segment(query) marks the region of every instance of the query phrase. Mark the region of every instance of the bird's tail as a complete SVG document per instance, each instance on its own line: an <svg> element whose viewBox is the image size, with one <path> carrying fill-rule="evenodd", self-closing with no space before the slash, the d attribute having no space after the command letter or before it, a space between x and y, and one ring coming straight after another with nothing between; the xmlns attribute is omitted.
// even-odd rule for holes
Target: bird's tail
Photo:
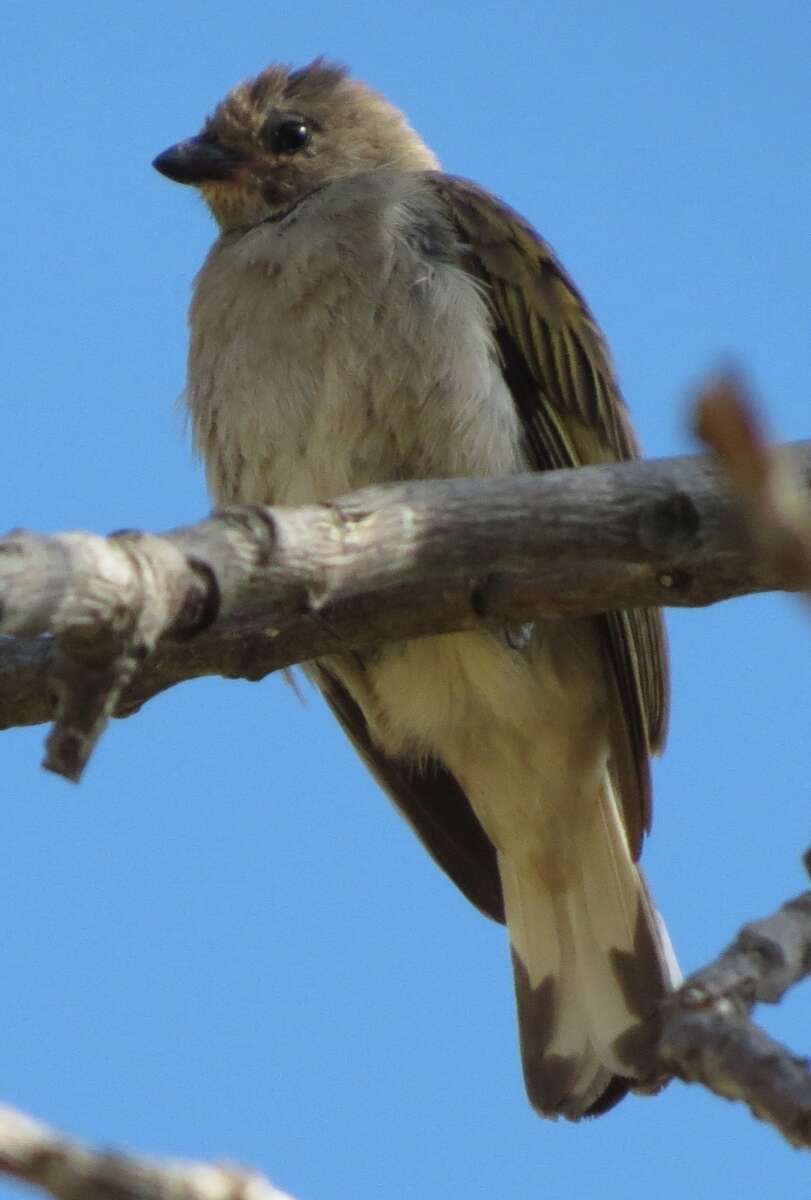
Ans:
<svg viewBox="0 0 811 1200"><path fill-rule="evenodd" d="M650 1089L663 1081L652 1079L646 1061L657 1033L656 1010L661 996L679 983L680 973L667 932L652 903L642 874L632 859L613 792L606 781L597 818L578 840L576 866L564 887L553 887L537 874L519 872L515 864L500 853L499 862L513 958L523 1070L528 1095L534 1107L545 1116L563 1115L572 1120L606 1111L632 1087Z"/></svg>

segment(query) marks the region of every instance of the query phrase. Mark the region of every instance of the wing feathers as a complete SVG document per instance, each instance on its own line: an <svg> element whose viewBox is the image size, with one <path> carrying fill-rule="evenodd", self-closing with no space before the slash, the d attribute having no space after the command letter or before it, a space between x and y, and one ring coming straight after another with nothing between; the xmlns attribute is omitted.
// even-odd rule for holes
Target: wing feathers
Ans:
<svg viewBox="0 0 811 1200"><path fill-rule="evenodd" d="M483 831L463 791L451 773L435 760L420 766L388 756L372 741L362 710L339 679L322 663L308 665L307 672L319 688L357 750L381 785L410 824L434 859L473 904L494 920L504 923L504 910L495 849Z"/></svg>
<svg viewBox="0 0 811 1200"><path fill-rule="evenodd" d="M638 451L605 343L585 301L543 240L517 214L469 182L436 173L427 175L444 201L458 233L460 260L465 269L484 286L493 314L493 337L502 359L504 374L522 421L528 454L539 471L637 457ZM616 711L612 725L613 766L632 852L637 858L643 834L649 827L651 811L649 755L661 747L666 732L668 672L662 616L654 609L608 614L600 620L616 696Z"/></svg>

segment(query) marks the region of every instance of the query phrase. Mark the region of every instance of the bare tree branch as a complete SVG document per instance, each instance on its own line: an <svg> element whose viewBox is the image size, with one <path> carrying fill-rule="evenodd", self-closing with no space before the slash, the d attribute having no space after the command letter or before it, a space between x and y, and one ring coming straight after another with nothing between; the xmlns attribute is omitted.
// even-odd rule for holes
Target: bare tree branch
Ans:
<svg viewBox="0 0 811 1200"><path fill-rule="evenodd" d="M41 1188L60 1200L292 1200L289 1196L275 1188L264 1178L234 1166L196 1163L150 1161L113 1153L93 1151L38 1122L10 1108L0 1106L0 1173Z"/></svg>
<svg viewBox="0 0 811 1200"><path fill-rule="evenodd" d="M373 488L327 505L295 509L234 508L161 536L130 533L106 539L83 533L43 537L16 532L0 541L0 631L28 640L6 643L0 651L0 728L57 717L46 755L46 766L76 780L111 714L129 712L152 694L182 679L210 673L258 678L269 671L336 650L345 651L398 638L469 628L486 621L581 614L646 605L701 605L749 592L801 589L805 579L794 561L775 558L753 539L736 502L713 464L700 458L679 458L483 480L430 481ZM804 495L811 477L811 442L786 450ZM29 640L40 634L55 635L46 646Z"/></svg>
<svg viewBox="0 0 811 1200"><path fill-rule="evenodd" d="M745 925L733 943L712 963L688 978L680 989L665 1000L662 1007L663 1030L657 1052L659 1066L686 1081L700 1082L719 1096L745 1102L755 1116L773 1125L792 1145L811 1149L811 1073L808 1060L796 1056L749 1020L749 1014L757 1002L778 1003L790 986L811 975L811 890L784 905L774 916Z"/></svg>

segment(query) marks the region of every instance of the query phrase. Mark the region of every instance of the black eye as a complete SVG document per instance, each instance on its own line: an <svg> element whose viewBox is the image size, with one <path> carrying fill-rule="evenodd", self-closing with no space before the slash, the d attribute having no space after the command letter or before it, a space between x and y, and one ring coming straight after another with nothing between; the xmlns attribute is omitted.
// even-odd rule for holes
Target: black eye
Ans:
<svg viewBox="0 0 811 1200"><path fill-rule="evenodd" d="M296 153L305 147L310 142L311 128L306 119L297 115L278 113L273 113L266 122L262 132L262 138L268 149L275 153L289 155Z"/></svg>

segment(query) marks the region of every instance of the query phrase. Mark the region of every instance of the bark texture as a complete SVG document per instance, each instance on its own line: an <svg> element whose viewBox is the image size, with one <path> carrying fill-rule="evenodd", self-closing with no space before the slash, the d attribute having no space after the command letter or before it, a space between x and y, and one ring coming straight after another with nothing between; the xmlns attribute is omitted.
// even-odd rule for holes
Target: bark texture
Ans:
<svg viewBox="0 0 811 1200"><path fill-rule="evenodd" d="M44 765L77 780L110 716L130 712L156 693L186 678L212 674L253 679L308 658L406 637L471 628L484 621L527 620L652 605L700 606L735 596L770 590L800 590L806 583L801 566L754 534L745 510L721 470L707 458L687 457L491 479L421 482L372 488L330 504L296 509L231 508L196 524L158 536L131 532L106 538L81 532L44 537L17 531L0 540L0 633L15 636L0 642L0 728L55 719ZM797 443L783 454L798 494L806 494L811 478L811 443Z"/></svg>

